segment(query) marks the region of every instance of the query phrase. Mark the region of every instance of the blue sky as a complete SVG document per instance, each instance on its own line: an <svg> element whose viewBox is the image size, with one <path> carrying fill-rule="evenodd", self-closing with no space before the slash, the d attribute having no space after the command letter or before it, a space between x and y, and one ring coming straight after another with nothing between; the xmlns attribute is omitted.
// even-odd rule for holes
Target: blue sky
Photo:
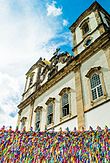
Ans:
<svg viewBox="0 0 110 163"><path fill-rule="evenodd" d="M87 0L89 1L83 0L58 0L57 2L58 6L62 7L63 5L63 15L62 13L63 18L65 18L68 22L68 24L64 30L69 31L68 27L72 25L72 23L76 21L76 20L80 15L83 12L95 1L93 0ZM105 9L110 13L110 1L108 0L98 0L97 2ZM70 53L72 53L71 50L71 48L70 47L61 47L65 49L66 48L67 48Z"/></svg>
<svg viewBox="0 0 110 163"><path fill-rule="evenodd" d="M25 74L28 70L40 57L50 59L56 48L60 47L62 51L69 51L72 55L72 40L71 33L69 30L69 28L74 21L79 17L81 13L91 5L94 1L90 0L86 1L82 0L38 0L0 0L0 91L1 89L0 96L0 126L4 125L8 126L11 125L14 127L16 126L17 116L17 110L18 112L17 106L21 100L21 95L23 92L25 81ZM108 0L102 1L104 0L97 0L110 14L110 1Z"/></svg>

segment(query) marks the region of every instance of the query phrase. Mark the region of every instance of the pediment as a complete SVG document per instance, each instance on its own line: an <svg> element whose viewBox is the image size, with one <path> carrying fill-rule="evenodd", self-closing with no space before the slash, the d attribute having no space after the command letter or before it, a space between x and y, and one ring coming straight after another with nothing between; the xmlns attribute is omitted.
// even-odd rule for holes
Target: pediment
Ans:
<svg viewBox="0 0 110 163"><path fill-rule="evenodd" d="M68 94L71 88L70 87L66 87L62 89L59 94L61 97L66 91Z"/></svg>
<svg viewBox="0 0 110 163"><path fill-rule="evenodd" d="M33 111L35 112L40 111L44 108L41 106L37 106L35 110Z"/></svg>
<svg viewBox="0 0 110 163"><path fill-rule="evenodd" d="M101 66L97 66L99 67L94 67L89 70L85 76L88 78L90 78L90 77L94 72L98 72L101 68Z"/></svg>
<svg viewBox="0 0 110 163"><path fill-rule="evenodd" d="M24 122L25 122L27 118L28 117L21 117L23 118L19 121Z"/></svg>
<svg viewBox="0 0 110 163"><path fill-rule="evenodd" d="M51 98L51 96L46 102L45 104L47 105L52 102L52 104L55 100L55 98Z"/></svg>

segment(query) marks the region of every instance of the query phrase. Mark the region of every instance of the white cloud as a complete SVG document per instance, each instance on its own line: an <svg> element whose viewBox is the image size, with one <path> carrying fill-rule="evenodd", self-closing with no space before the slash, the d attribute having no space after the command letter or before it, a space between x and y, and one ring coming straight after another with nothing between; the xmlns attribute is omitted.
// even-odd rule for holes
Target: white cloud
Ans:
<svg viewBox="0 0 110 163"><path fill-rule="evenodd" d="M67 26L68 24L68 22L65 18L63 21L63 26Z"/></svg>
<svg viewBox="0 0 110 163"><path fill-rule="evenodd" d="M56 2L54 0L51 4L47 4L47 16L51 16L50 15L54 16L58 16L62 14L62 8L58 7L57 9L56 4Z"/></svg>
<svg viewBox="0 0 110 163"><path fill-rule="evenodd" d="M14 127L15 128L17 120L17 114L16 116L17 110L17 106L16 108L18 101L19 103L20 91L21 93L20 89L21 91L20 85L16 78L14 78L6 74L4 74L0 72L0 80L1 78L0 83L0 127L4 125L10 125Z"/></svg>
<svg viewBox="0 0 110 163"><path fill-rule="evenodd" d="M52 44L49 44L53 38L58 37L63 37L57 34L62 31L62 23L58 18L54 17L49 17L45 14L47 9L42 5L40 0L34 1L38 4L35 5L33 0L15 0L5 0L0 0L0 128L3 124L7 126L11 125L15 127L17 119L17 105L19 104L24 87L25 75L24 75L33 64L41 57L46 58L50 58L53 51L54 47L59 46L63 43L62 42L56 43L53 40ZM54 11L53 16L62 14L62 8L55 8L55 1L52 3ZM38 8L33 7L35 6L39 6ZM42 7L42 12L40 11ZM49 46L52 45L52 47ZM46 2L45 5L46 7ZM52 15L52 10L51 13Z"/></svg>

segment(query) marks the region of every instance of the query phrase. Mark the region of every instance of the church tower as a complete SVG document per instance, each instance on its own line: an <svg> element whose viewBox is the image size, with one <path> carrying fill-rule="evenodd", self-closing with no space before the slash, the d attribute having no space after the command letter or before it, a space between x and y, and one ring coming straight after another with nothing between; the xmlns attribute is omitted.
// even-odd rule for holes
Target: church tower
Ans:
<svg viewBox="0 0 110 163"><path fill-rule="evenodd" d="M110 105L110 103L107 103L110 97L110 92L109 90L110 86L108 77L106 75L110 75L110 17L109 13L105 10L103 8L99 3L95 1L87 10L83 12L75 22L71 25L70 29L72 33L73 41L73 50L74 56L76 63L75 71L76 87L76 93L77 113L78 117L77 118L78 126L80 130L83 126L87 128L91 125L95 127L96 124L103 126L105 122L108 123L105 119L109 119L107 115L109 111L105 110L106 107ZM103 105L102 109L101 107L98 106ZM100 121L100 116L102 119L102 121ZM105 103L107 104L105 106L104 103ZM97 117L94 116L97 115ZM105 117L106 114L106 118Z"/></svg>
<svg viewBox="0 0 110 163"><path fill-rule="evenodd" d="M93 42L97 42L97 39L105 32L109 30L110 28L110 16L107 12L107 11L102 8L99 3L95 2L86 10L86 11L82 13L80 17L76 20L76 22L71 25L70 29L72 33L74 47L73 50L75 56L87 49L89 47L91 47Z"/></svg>

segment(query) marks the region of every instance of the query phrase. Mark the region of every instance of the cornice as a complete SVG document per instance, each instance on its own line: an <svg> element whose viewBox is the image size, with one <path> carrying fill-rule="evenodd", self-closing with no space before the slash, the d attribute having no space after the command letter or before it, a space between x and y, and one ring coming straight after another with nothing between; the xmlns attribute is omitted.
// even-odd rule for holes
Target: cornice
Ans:
<svg viewBox="0 0 110 163"><path fill-rule="evenodd" d="M21 102L18 106L19 109L22 109L29 105L31 102L31 97L33 100L33 98L35 99L41 95L45 92L50 88L53 86L67 75L68 73L77 69L77 67L81 66L81 65L84 61L88 59L98 51L102 48L106 46L107 45L108 47L108 42L110 42L110 35L109 31L104 33L101 36L87 48L75 57L74 57L73 61L61 69L56 75L56 76L45 83L37 90L31 94L28 98Z"/></svg>

